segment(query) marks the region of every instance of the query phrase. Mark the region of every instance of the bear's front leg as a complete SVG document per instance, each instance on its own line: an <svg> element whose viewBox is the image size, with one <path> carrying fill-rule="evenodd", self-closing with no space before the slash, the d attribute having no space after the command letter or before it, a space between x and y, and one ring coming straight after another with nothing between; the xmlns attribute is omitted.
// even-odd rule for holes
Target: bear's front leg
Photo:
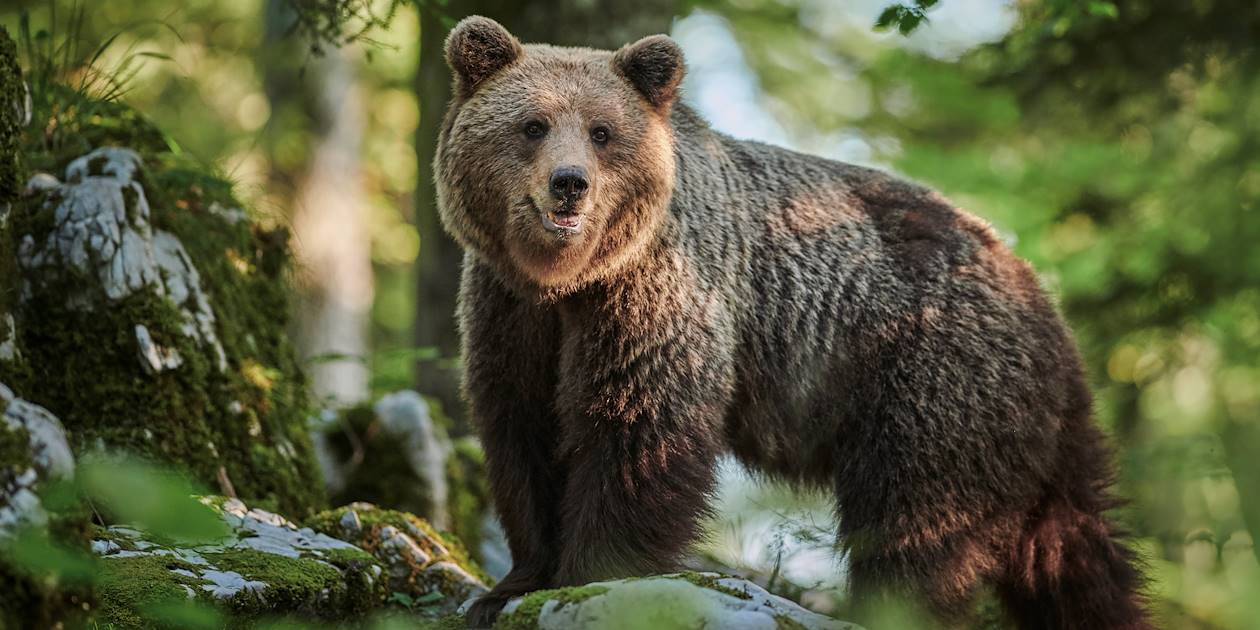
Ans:
<svg viewBox="0 0 1260 630"><path fill-rule="evenodd" d="M506 534L513 561L512 569L494 589L473 604L467 615L470 628L489 627L508 599L550 585L559 555L558 528L565 475L563 463L558 460L559 423L552 409L558 359L558 321L554 313L511 294L489 271L471 257L467 257L461 288L459 311L465 369L464 386L470 405L471 416L485 451L489 485L494 503Z"/></svg>
<svg viewBox="0 0 1260 630"><path fill-rule="evenodd" d="M714 489L716 461L722 445L722 424L733 387L731 333L716 304L697 291L681 294L670 291L671 286L645 285L647 296L631 290L612 296L626 301L590 304L566 311L562 320L565 332L557 400L563 435L561 450L568 472L562 506L561 554L554 582L557 586L672 571L686 548L697 538Z"/></svg>

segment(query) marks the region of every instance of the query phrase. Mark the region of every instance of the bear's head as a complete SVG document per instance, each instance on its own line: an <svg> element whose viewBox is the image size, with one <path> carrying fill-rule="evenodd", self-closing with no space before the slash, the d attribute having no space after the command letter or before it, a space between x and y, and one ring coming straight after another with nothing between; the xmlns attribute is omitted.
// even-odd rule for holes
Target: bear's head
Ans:
<svg viewBox="0 0 1260 630"><path fill-rule="evenodd" d="M658 233L673 190L675 166L670 114L685 69L680 48L663 34L645 38L614 52L521 43L498 23L483 17L466 17L446 39L446 59L454 75L454 94L439 140L434 168L443 225L467 248L525 284L552 291L577 286L615 270L634 258Z"/></svg>

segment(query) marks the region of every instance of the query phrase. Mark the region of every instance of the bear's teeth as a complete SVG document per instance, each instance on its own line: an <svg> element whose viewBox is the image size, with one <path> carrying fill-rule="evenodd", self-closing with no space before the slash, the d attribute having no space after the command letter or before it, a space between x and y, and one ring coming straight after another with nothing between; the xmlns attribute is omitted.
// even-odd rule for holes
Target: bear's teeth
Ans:
<svg viewBox="0 0 1260 630"><path fill-rule="evenodd" d="M581 216L573 212L565 212L549 211L544 213L544 224L547 229L551 230L576 231L580 228L581 220Z"/></svg>

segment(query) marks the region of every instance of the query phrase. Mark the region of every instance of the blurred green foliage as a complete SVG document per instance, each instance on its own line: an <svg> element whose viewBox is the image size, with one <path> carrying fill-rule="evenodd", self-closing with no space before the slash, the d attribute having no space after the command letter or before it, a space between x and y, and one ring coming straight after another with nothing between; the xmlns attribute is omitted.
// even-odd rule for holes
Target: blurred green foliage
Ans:
<svg viewBox="0 0 1260 630"><path fill-rule="evenodd" d="M224 521L193 495L205 493L186 478L141 460L129 457L96 455L80 459L74 480L57 482L40 490L42 503L51 515L51 527L31 526L16 532L10 538L0 538L0 562L45 585L86 593L98 586L105 586L110 576L100 570L99 560L87 549L92 533L79 531L87 509L99 520L144 528L156 539L199 543L219 540L229 533ZM140 610L144 620L159 627L190 628L222 627L222 616L213 609L184 597L180 596ZM90 620L90 598L85 597L83 609Z"/></svg>
<svg viewBox="0 0 1260 630"><path fill-rule="evenodd" d="M133 524L157 538L183 542L209 542L220 539L228 534L225 523L212 509L193 497L197 494L206 494L206 489L197 489L185 478L141 461L123 458L95 456L81 460L76 478L83 496L88 497L96 509L105 512L107 522Z"/></svg>

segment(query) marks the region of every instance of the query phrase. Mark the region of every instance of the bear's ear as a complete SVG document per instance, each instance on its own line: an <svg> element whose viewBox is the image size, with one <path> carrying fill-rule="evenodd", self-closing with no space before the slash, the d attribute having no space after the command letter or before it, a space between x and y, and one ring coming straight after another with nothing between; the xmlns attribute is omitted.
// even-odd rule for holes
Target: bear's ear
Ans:
<svg viewBox="0 0 1260 630"><path fill-rule="evenodd" d="M450 33L445 41L445 55L448 64L455 74L457 86L461 96L469 97L484 80L523 55L524 50L518 40L496 21L480 16L469 16L460 21Z"/></svg>
<svg viewBox="0 0 1260 630"><path fill-rule="evenodd" d="M670 37L663 35L652 35L623 47L614 54L613 63L615 70L627 78L648 101L659 110L667 110L675 100L685 69L683 51Z"/></svg>

